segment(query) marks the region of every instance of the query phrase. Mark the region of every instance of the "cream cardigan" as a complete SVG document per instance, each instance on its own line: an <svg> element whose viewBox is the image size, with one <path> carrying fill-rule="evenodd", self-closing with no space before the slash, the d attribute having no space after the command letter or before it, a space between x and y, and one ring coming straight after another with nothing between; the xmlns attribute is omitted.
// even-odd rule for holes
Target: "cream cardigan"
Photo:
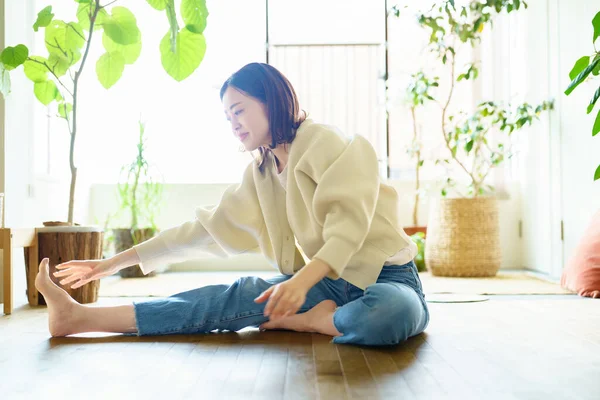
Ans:
<svg viewBox="0 0 600 400"><path fill-rule="evenodd" d="M222 256L260 251L280 273L291 275L304 266L304 260L296 246L296 241L309 259L317 258L327 263L332 269L328 276L334 279L342 278L362 289L375 282L386 260L399 254L405 254L406 260L398 260L398 264L410 262L418 252L416 246L399 225L397 210L398 195L392 187L380 182L376 154L370 143L360 135L348 139L336 129L307 119L301 125L293 142L289 147L287 170L287 193L279 182L271 153L262 174L254 161L247 167L241 183L228 187L218 205L208 208L202 207L196 208L196 218L162 232L157 236L134 247L141 261L141 268L146 274L167 262L192 258L193 251L203 251Z"/></svg>

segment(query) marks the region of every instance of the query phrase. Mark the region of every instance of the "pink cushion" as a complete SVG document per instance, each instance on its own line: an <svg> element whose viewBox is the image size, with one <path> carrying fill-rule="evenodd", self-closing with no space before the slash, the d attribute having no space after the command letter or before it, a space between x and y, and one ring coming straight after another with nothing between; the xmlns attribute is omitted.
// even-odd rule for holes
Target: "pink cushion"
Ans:
<svg viewBox="0 0 600 400"><path fill-rule="evenodd" d="M563 272L561 280L561 286L569 290L576 292L581 296L597 298L600 298L600 210L595 215L576 249L574 254L569 261Z"/></svg>

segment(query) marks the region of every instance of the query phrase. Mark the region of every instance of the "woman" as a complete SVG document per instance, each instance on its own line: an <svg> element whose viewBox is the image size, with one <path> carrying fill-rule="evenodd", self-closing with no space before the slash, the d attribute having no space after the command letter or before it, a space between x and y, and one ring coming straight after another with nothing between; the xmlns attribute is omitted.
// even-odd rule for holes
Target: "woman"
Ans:
<svg viewBox="0 0 600 400"><path fill-rule="evenodd" d="M261 252L282 274L267 281L256 277L241 278L231 285L213 285L177 294L167 298L115 307L89 307L78 304L48 278L48 260L42 261L36 284L48 304L50 333L55 336L94 331L127 333L142 335L187 334L224 330L235 331L249 326L321 333L333 337L333 342L369 345L394 345L423 331L428 323L429 315L415 265L416 246L399 226L397 214L397 192L379 181L377 156L368 141L360 136L348 139L333 128L313 122L300 110L294 89L286 78L271 65L251 63L232 75L221 88L221 99L233 132L247 151L259 150L256 160L247 167L241 184L229 187L217 207L196 209L196 219L162 232L157 236L107 260L71 261L58 266L55 276L63 278L59 283L75 288L138 263L146 274L169 261L188 256L190 250L199 249L219 255ZM299 248L309 260L306 265Z"/></svg>

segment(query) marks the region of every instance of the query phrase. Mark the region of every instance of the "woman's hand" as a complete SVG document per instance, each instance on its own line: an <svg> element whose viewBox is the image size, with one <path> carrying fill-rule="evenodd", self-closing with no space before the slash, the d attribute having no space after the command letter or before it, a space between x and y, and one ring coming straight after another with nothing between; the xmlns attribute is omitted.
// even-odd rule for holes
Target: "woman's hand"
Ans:
<svg viewBox="0 0 600 400"><path fill-rule="evenodd" d="M76 289L90 282L113 274L119 271L120 266L111 259L107 259L105 260L75 260L63 263L56 266L56 269L62 270L54 273L54 277L65 277L60 282L61 285L66 285L75 282L71 287L71 289Z"/></svg>
<svg viewBox="0 0 600 400"><path fill-rule="evenodd" d="M305 302L307 293L309 289L306 284L296 279L292 278L285 282L273 286L266 290L258 297L254 301L257 303L262 303L269 300L265 308L264 315L273 320L295 314Z"/></svg>

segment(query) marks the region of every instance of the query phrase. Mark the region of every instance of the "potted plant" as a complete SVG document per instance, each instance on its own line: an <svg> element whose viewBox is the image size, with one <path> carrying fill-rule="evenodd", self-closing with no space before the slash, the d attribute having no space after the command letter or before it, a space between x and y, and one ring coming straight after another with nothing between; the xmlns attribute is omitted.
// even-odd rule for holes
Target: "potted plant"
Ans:
<svg viewBox="0 0 600 400"><path fill-rule="evenodd" d="M441 190L441 197L432 204L429 216L425 256L427 267L433 275L454 276L494 276L499 269L501 261L497 199L493 195L493 187L485 181L491 171L512 155L510 140L511 134L536 120L542 112L552 109L553 101L545 101L536 106L525 103L514 107L490 101L481 102L473 112L462 111L449 116L449 107L460 81L473 80L478 77L478 66L474 63L467 64L461 73L457 73L457 52L466 45L475 45L481 40L481 33L485 25L491 24L492 13L511 12L528 6L524 2L517 0L487 0L483 2L475 0L464 6L456 6L453 0L446 0L435 4L429 11L418 15L418 22L425 29L430 30L429 47L449 77L448 93L441 99L433 99L441 108L440 130L446 154L442 157L436 157L435 164L461 171L466 181L464 191L455 179L447 177Z"/></svg>
<svg viewBox="0 0 600 400"><path fill-rule="evenodd" d="M10 77L8 72L22 66L25 74L34 84L34 94L41 103L54 109L58 116L66 121L70 141L69 162L71 175L67 222L44 222L45 227L38 229L39 254L37 260L26 260L27 268L36 268L41 257L49 257L51 274L55 265L74 259L88 259L101 258L103 228L79 226L73 219L77 173L74 152L78 130L79 104L82 74L91 61L89 55L96 35L102 35L102 43L106 51L96 62L96 73L99 81L107 90L120 79L127 64L133 64L141 52L141 34L134 14L125 7L114 5L115 0L102 5L99 0L76 0L73 7L76 20L69 22L55 19L50 5L39 12L33 27L35 32L43 28L47 56L30 55L27 47L21 44L3 49L0 55L0 93L6 97L10 92ZM179 28L174 0L146 0L152 7L165 12L169 23L169 29L160 44L161 61L166 72L178 81L185 79L199 66L205 54L206 44L202 33L206 25L208 13L204 0L181 0L181 15L186 26ZM94 281L75 290L65 288L73 298L82 304L96 301L100 281ZM28 282L29 290L35 290L32 282Z"/></svg>
<svg viewBox="0 0 600 400"><path fill-rule="evenodd" d="M136 148L136 156L134 161L128 165L123 166L121 173L121 178L118 185L118 191L121 207L120 212L126 211L130 219L128 227L111 229L115 251L120 252L151 238L157 233L157 227L155 221L155 216L160 204L163 187L153 175L145 155L146 145L145 124L139 120L139 138ZM138 264L118 271L121 277L135 277L154 276L156 272L152 272L145 276Z"/></svg>

